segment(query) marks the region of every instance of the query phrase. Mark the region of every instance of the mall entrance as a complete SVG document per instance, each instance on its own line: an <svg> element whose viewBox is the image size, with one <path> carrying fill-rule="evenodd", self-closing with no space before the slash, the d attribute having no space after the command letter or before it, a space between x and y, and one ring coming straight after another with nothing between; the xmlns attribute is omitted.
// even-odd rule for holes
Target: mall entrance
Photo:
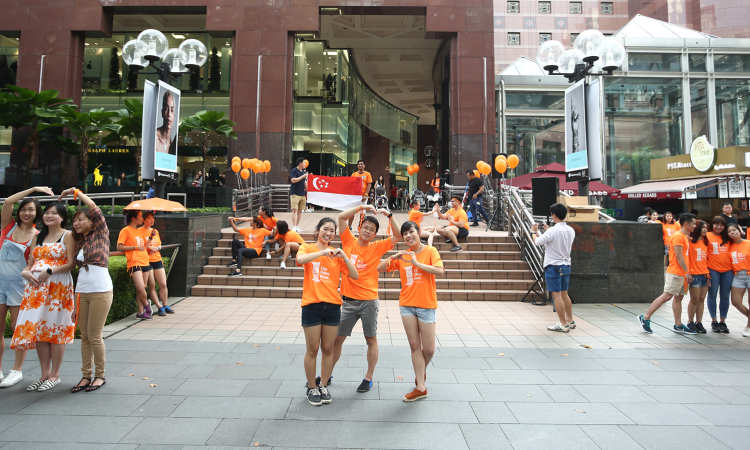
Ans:
<svg viewBox="0 0 750 450"><path fill-rule="evenodd" d="M290 164L299 157L308 158L312 172L335 176L350 175L356 168L357 161L362 159L375 180L382 175L387 189L402 187L411 193L417 188L424 191L436 172L449 167L449 115L448 100L450 80L450 33L426 33L426 8L320 8L320 32L294 33L292 150ZM421 169L417 175L408 176L407 166L418 162Z"/></svg>

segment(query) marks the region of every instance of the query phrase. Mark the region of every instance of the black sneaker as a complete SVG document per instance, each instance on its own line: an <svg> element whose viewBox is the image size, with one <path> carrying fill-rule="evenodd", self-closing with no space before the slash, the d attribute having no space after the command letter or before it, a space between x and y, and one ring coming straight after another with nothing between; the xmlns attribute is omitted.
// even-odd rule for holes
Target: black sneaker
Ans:
<svg viewBox="0 0 750 450"><path fill-rule="evenodd" d="M315 406L321 406L323 402L322 401L321 393L318 387L311 388L307 386L307 400L310 405Z"/></svg>
<svg viewBox="0 0 750 450"><path fill-rule="evenodd" d="M320 376L317 376L315 380L316 380L316 385L319 386L320 386L321 378ZM332 376L330 376L328 380L327 386L330 386L332 383Z"/></svg>
<svg viewBox="0 0 750 450"><path fill-rule="evenodd" d="M322 404L329 404L332 402L332 398L327 388L322 386L318 388L320 393L320 397Z"/></svg>
<svg viewBox="0 0 750 450"><path fill-rule="evenodd" d="M691 322L687 324L685 328L687 329L689 334L697 334L698 332L695 323Z"/></svg>
<svg viewBox="0 0 750 450"><path fill-rule="evenodd" d="M729 334L729 330L726 324L727 323L721 322L719 324L720 332L725 334Z"/></svg>
<svg viewBox="0 0 750 450"><path fill-rule="evenodd" d="M707 332L701 322L696 322L695 325L696 329L699 334L706 334Z"/></svg>
<svg viewBox="0 0 750 450"><path fill-rule="evenodd" d="M452 252L457 252L462 250L462 247L457 245L457 246L452 247L450 250Z"/></svg>
<svg viewBox="0 0 750 450"><path fill-rule="evenodd" d="M238 276L242 275L242 273L241 269L235 269L237 270L233 270L227 275L232 276Z"/></svg>
<svg viewBox="0 0 750 450"><path fill-rule="evenodd" d="M479 225L479 223L478 222L474 222L473 224L472 222L470 226L473 227L478 227Z"/></svg>
<svg viewBox="0 0 750 450"><path fill-rule="evenodd" d="M373 383L371 380L363 379L357 389L357 392L362 393L364 393L370 391L371 387L372 387Z"/></svg>
<svg viewBox="0 0 750 450"><path fill-rule="evenodd" d="M721 332L721 328L718 322L714 321L712 321L711 326L713 332L719 333Z"/></svg>

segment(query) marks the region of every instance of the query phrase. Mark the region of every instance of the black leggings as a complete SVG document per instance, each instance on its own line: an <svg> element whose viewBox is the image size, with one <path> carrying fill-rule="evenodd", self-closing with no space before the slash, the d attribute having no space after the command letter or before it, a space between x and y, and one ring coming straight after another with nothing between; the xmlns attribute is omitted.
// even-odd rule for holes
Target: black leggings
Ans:
<svg viewBox="0 0 750 450"><path fill-rule="evenodd" d="M244 243L236 239L233 239L232 244L232 256L233 260L237 262L239 269L242 265L243 258L247 258L251 259L260 256L255 249L251 249L245 248Z"/></svg>

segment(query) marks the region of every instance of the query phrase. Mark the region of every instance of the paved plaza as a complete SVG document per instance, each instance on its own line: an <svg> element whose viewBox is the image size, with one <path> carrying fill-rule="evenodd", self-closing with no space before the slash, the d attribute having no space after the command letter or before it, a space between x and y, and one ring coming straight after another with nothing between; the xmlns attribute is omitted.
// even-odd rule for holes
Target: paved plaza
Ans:
<svg viewBox="0 0 750 450"><path fill-rule="evenodd" d="M39 373L35 354L29 354L24 383L0 392L0 448L16 449L277 448L325 448L574 449L702 449L747 448L750 441L750 339L742 339L743 318L732 309L728 323L731 335L680 336L671 332L671 308L665 307L654 317L655 335L640 334L636 317L647 305L574 305L578 327L569 334L555 334L544 329L553 320L552 307L510 302L441 302L438 312L438 350L428 370L429 399L408 405L399 399L412 388L413 372L396 302L383 302L379 318L380 356L373 389L367 394L354 393L366 366L361 329L346 343L331 386L333 404L311 407L304 401L303 348L298 302L275 299L219 298L190 297L177 302L175 315L139 322L126 319L107 327L107 385L98 392L69 394L69 387L79 379L80 352L77 343L68 347L62 372L63 384L51 393L26 393L23 388ZM7 371L12 363L12 352L6 351L2 366Z"/></svg>

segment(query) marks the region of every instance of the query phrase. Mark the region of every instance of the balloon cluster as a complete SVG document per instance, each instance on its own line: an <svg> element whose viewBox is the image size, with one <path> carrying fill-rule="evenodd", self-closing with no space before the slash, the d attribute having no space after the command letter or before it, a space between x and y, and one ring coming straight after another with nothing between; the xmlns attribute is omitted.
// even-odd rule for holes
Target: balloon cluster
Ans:
<svg viewBox="0 0 750 450"><path fill-rule="evenodd" d="M505 173L509 169L515 169L518 165L520 161L517 155L513 154L508 156L507 158L503 155L499 155L495 158L494 163L494 167L496 171L500 173Z"/></svg>
<svg viewBox="0 0 750 450"><path fill-rule="evenodd" d="M417 173L418 172L420 168L418 164L416 163L407 166L407 172L409 175L413 175Z"/></svg>
<svg viewBox="0 0 750 450"><path fill-rule="evenodd" d="M263 173L268 173L271 168L271 163L267 160L261 160L254 158L249 159L247 158L242 159L237 156L232 158L231 164L231 168L234 173L239 175L243 180L247 180L250 176L251 170L254 174Z"/></svg>

